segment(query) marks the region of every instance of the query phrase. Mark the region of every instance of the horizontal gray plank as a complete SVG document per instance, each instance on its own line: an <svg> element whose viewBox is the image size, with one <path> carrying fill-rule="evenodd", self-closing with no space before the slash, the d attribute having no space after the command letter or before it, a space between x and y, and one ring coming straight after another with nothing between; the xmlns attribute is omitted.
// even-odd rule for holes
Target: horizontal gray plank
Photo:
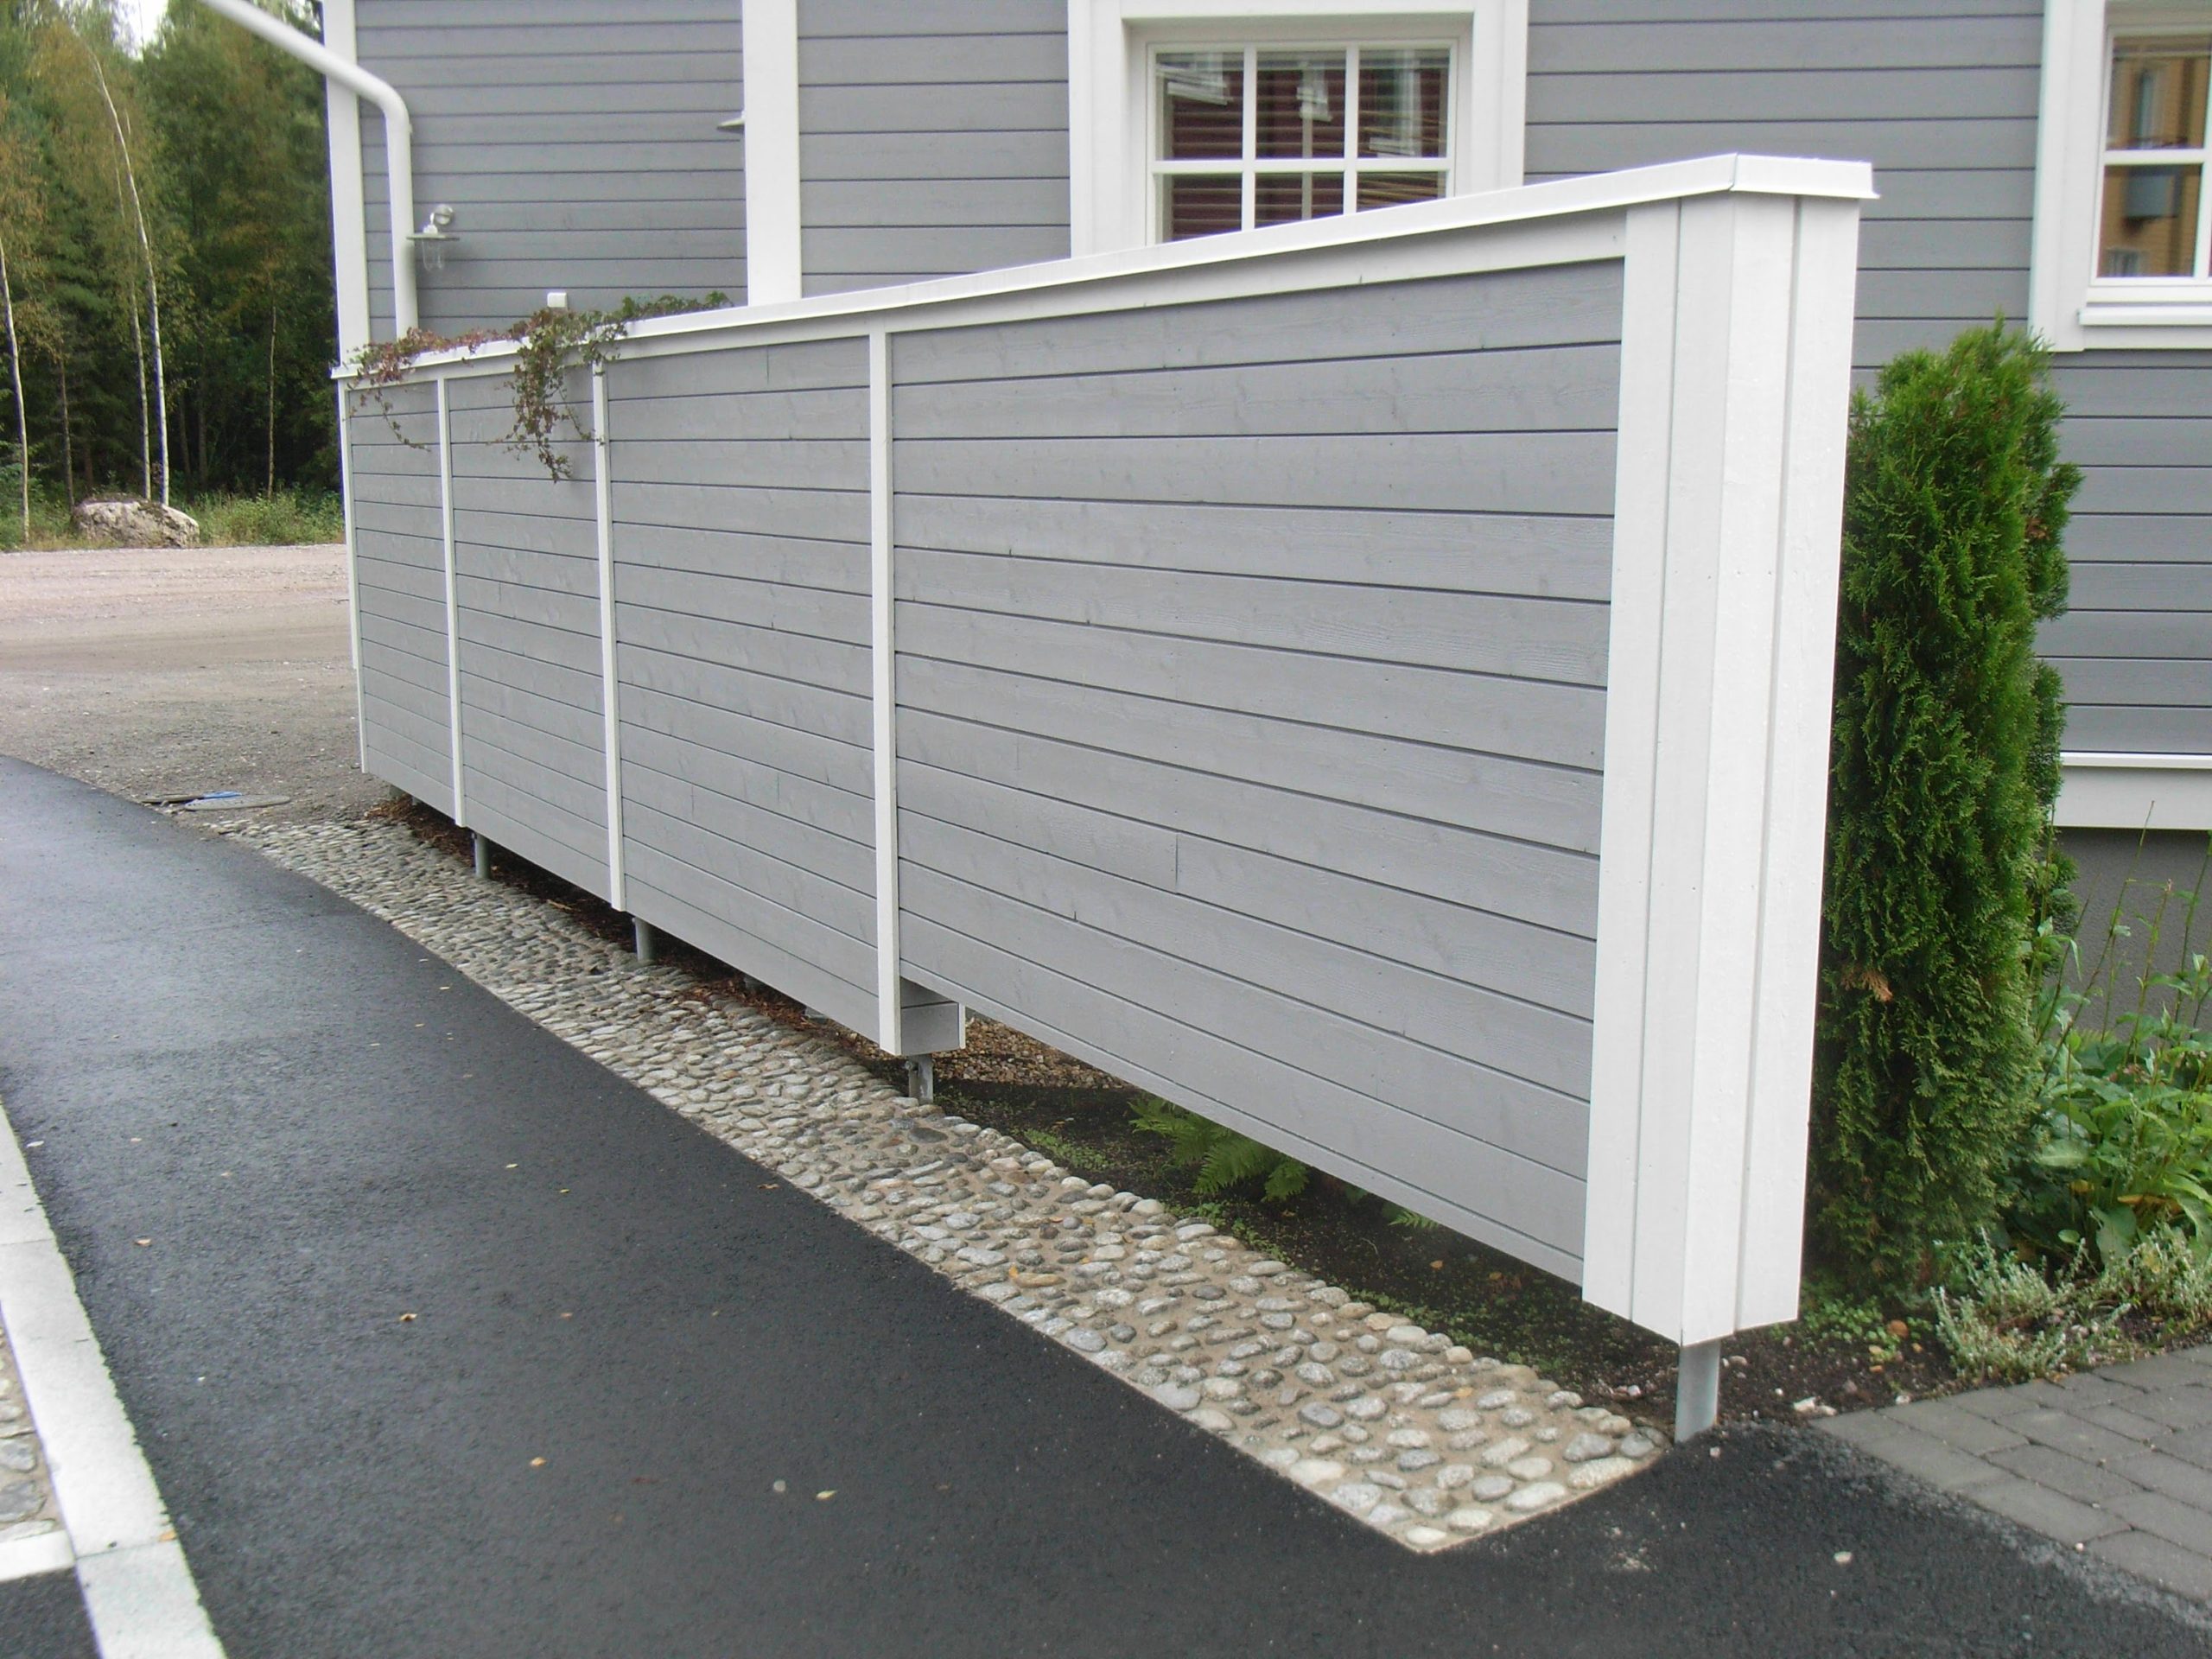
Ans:
<svg viewBox="0 0 2212 1659"><path fill-rule="evenodd" d="M621 475L639 483L669 485L704 484L727 487L804 489L866 493L869 475L868 449L865 439L815 439L719 436L669 439L639 443L625 450Z"/></svg>
<svg viewBox="0 0 2212 1659"><path fill-rule="evenodd" d="M2064 532L2063 543L2075 567L2095 562L2146 563L2185 565L2203 564L2212 546L2212 515L2091 513L2075 513Z"/></svg>
<svg viewBox="0 0 2212 1659"><path fill-rule="evenodd" d="M780 633L773 629L660 610L641 610L619 600L617 639L622 645L643 646L709 665L728 665L792 683L858 697L866 697L873 673L867 648L822 639Z"/></svg>
<svg viewBox="0 0 2212 1659"><path fill-rule="evenodd" d="M662 770L644 753L624 756L622 785L626 806L626 835L636 834L682 857L687 845L703 855L716 849L710 867L751 890L871 944L874 918L873 849L733 798L694 777ZM682 843L627 825L626 810L635 802L686 828L692 839Z"/></svg>
<svg viewBox="0 0 2212 1659"><path fill-rule="evenodd" d="M781 632L866 647L871 639L871 610L867 596L631 564L620 571L616 592L620 604L775 629Z"/></svg>
<svg viewBox="0 0 2212 1659"><path fill-rule="evenodd" d="M2056 657L2187 658L2212 655L2212 613L2175 610L2099 612L2076 608L2044 626L2039 643L2044 653Z"/></svg>
<svg viewBox="0 0 2212 1659"><path fill-rule="evenodd" d="M600 651L596 639L514 615L471 607L461 607L456 619L465 655L472 645L489 646L507 652L563 667L596 682L600 669Z"/></svg>
<svg viewBox="0 0 2212 1659"><path fill-rule="evenodd" d="M1319 799L1578 852L1595 854L1601 787L1591 773L1117 694L901 654L897 665L899 708L1039 735L1175 767L1209 778L1261 785Z"/></svg>
<svg viewBox="0 0 2212 1659"><path fill-rule="evenodd" d="M817 539L725 527L672 527L618 517L613 527L616 592L620 594L625 573L634 567L694 573L814 589L830 594L865 595L868 590L869 552L867 547L849 541ZM626 494L617 502L618 512L632 505Z"/></svg>
<svg viewBox="0 0 2212 1659"><path fill-rule="evenodd" d="M825 86L869 86L886 103L933 87L962 83L980 88L997 81L1058 80L1064 88L1069 69L1065 18L1051 29L1005 28L986 35L960 34L939 35L918 30L894 14L883 18L887 26L878 35L817 35L801 29L800 73L803 92ZM993 105L979 99L981 118L987 121Z"/></svg>
<svg viewBox="0 0 2212 1659"><path fill-rule="evenodd" d="M1528 181L1735 151L1808 155L1874 162L1878 181L1894 168L2033 170L2036 146L2035 104L2004 115L1974 119L1939 102L1928 106L1922 119L1880 119L1847 114L1816 118L1809 112L1750 119L1717 103L1688 105L1668 118L1628 118L1610 108L1604 83L1561 86L1550 79L1530 83L1526 163Z"/></svg>
<svg viewBox="0 0 2212 1659"><path fill-rule="evenodd" d="M433 695L438 706L433 718L442 720L448 688L447 670L442 655L427 655L415 647L420 643L443 643L413 629L406 636L396 637L364 626L361 651L362 683L371 687L388 678Z"/></svg>
<svg viewBox="0 0 2212 1659"><path fill-rule="evenodd" d="M2064 741L2069 749L2100 752L2203 754L2212 746L2212 715L2203 708L2122 706L2076 704L2068 708Z"/></svg>
<svg viewBox="0 0 2212 1659"><path fill-rule="evenodd" d="M899 650L909 654L1187 702L1196 706L1594 770L1602 761L1605 705L1601 690L1249 645L1126 632L1084 623L1004 622L989 615L902 601L893 627Z"/></svg>
<svg viewBox="0 0 2212 1659"><path fill-rule="evenodd" d="M1097 499L1599 515L1611 512L1615 444L1611 433L1505 435L1359 435L1325 438L1121 438L1004 440L896 439L893 465L900 489L934 493Z"/></svg>
<svg viewBox="0 0 2212 1659"><path fill-rule="evenodd" d="M1303 362L1211 368L901 385L893 393L893 432L902 438L1104 437L1167 435L1189 436L1613 430L1619 409L1619 352L1617 345L1599 344L1320 363Z"/></svg>
<svg viewBox="0 0 2212 1659"><path fill-rule="evenodd" d="M532 654L510 651L485 639L472 614L462 635L464 658L477 674L596 715L602 707L603 681L596 670L581 669Z"/></svg>
<svg viewBox="0 0 2212 1659"><path fill-rule="evenodd" d="M608 437L616 446L687 440L842 440L865 442L868 433L866 394L855 390L829 389L811 391L767 391L747 393L626 398L609 410ZM610 463L613 477L639 470L625 467L626 457L617 456Z"/></svg>
<svg viewBox="0 0 2212 1659"><path fill-rule="evenodd" d="M1073 563L1036 556L1001 557L899 547L893 562L895 597L1020 619L1036 619L1380 662L1392 662L1586 686L1603 686L1608 640L1608 607L1583 601L1368 586L1356 582L1287 581Z"/></svg>
<svg viewBox="0 0 2212 1659"><path fill-rule="evenodd" d="M834 838L859 849L864 861L872 861L874 810L872 798L780 768L770 755L721 747L700 725L664 718L671 712L664 702L658 706L664 722L682 728L673 734L625 717L621 738L624 767L633 762L697 784L734 803L734 811L777 815L821 840ZM873 862L866 862L855 877L837 876L850 885L873 891ZM702 819L711 829L722 827L717 819Z"/></svg>
<svg viewBox="0 0 2212 1659"><path fill-rule="evenodd" d="M917 277L1043 263L1067 257L1068 232L1046 226L966 226L861 229L807 223L804 229L804 256L807 271L910 272Z"/></svg>
<svg viewBox="0 0 2212 1659"><path fill-rule="evenodd" d="M1980 67L1991 65L2040 67L2042 32L2033 19L2022 15L1961 17L1932 6L1918 22L1895 16L1864 19L1742 17L1722 23L1685 21L1635 25L1618 22L1566 25L1552 21L1530 31L1529 66L1531 73L1610 73L1630 75L1679 71L1795 71L1811 64L1838 70L1881 71Z"/></svg>
<svg viewBox="0 0 2212 1659"><path fill-rule="evenodd" d="M463 779L472 829L497 845L604 899L608 886L603 839L597 852L575 842L591 838L565 821L547 817L541 805L496 779L474 773Z"/></svg>
<svg viewBox="0 0 2212 1659"><path fill-rule="evenodd" d="M868 347L864 338L765 346L734 346L661 356L621 359L607 371L609 399L619 404L632 399L852 389L855 430L865 433L867 422Z"/></svg>
<svg viewBox="0 0 2212 1659"><path fill-rule="evenodd" d="M462 572L456 582L459 608L531 623L550 631L546 640L559 646L558 659L574 667L587 668L597 655L599 610L596 600L553 592L539 587L491 581Z"/></svg>
<svg viewBox="0 0 2212 1659"><path fill-rule="evenodd" d="M2065 697L2070 705L2133 705L2165 709L2212 711L2212 648L2203 654L2192 659L2157 659L2063 658L2056 663L2063 676ZM2204 730L2206 752L2212 752L2212 717L2208 717Z"/></svg>
<svg viewBox="0 0 2212 1659"><path fill-rule="evenodd" d="M1067 24L1064 0L902 0L895 11L888 14L879 0L802 0L799 9L799 32L803 42L840 37L994 35L1001 33L1064 31Z"/></svg>
<svg viewBox="0 0 2212 1659"><path fill-rule="evenodd" d="M360 681L365 694L372 693L383 702L415 715L426 732L444 728L449 719L446 682L442 669L406 653L365 639L362 645Z"/></svg>
<svg viewBox="0 0 2212 1659"><path fill-rule="evenodd" d="M855 752L865 758L872 741L872 715L865 692L844 690L756 671L741 663L695 657L655 646L646 628L626 621L619 629L620 707L626 716L632 707L628 688L636 685L802 734L821 745L826 767L833 756L839 769L811 773L828 782L849 783L842 769ZM860 778L870 776L861 759Z"/></svg>
<svg viewBox="0 0 2212 1659"><path fill-rule="evenodd" d="M773 778L781 773L800 782L872 801L873 752L862 743L842 741L774 716L784 709L764 714L729 698L717 704L667 688L667 682L681 677L671 671L683 665L683 659L666 659L625 647L620 658L623 677L617 701L624 732L644 730L671 736L734 757ZM744 688L744 677L732 673L728 677ZM727 687L709 684L706 691L725 691Z"/></svg>
<svg viewBox="0 0 2212 1659"><path fill-rule="evenodd" d="M1130 814L1141 802L1116 813L902 760L898 775L900 810L979 827L995 836L1321 939L1351 944L1410 968L1497 990L1587 1020L1593 995L1594 953L1589 940L1504 918L1200 836L1172 832Z"/></svg>
<svg viewBox="0 0 2212 1659"><path fill-rule="evenodd" d="M924 495L902 489L896 497L894 530L902 545L978 554L1027 556L1141 569L1513 594L1532 597L1605 601L1610 594L1612 531L1610 518L1188 504L1037 500L1010 503L983 497Z"/></svg>
<svg viewBox="0 0 2212 1659"><path fill-rule="evenodd" d="M598 569L594 537L578 537L564 525L513 514L461 513L455 512L457 578L493 582L595 603L598 596Z"/></svg>
<svg viewBox="0 0 2212 1659"><path fill-rule="evenodd" d="M1117 814L1138 816L1177 832L1228 841L1294 862L1308 864L1538 925L1594 938L1597 874L1595 857L1165 765L1104 750L945 717L903 705L897 727L899 759L1002 783Z"/></svg>
<svg viewBox="0 0 2212 1659"><path fill-rule="evenodd" d="M1616 260L1582 264L1306 292L905 334L893 340L892 374L896 384L1139 371L1306 360L1332 360L1618 340L1621 320L1621 264Z"/></svg>
<svg viewBox="0 0 2212 1659"><path fill-rule="evenodd" d="M2016 116L2038 108L2040 72L2036 61L2020 64L1897 67L1871 73L1816 62L1746 73L1646 69L1634 75L1555 73L1531 78L1529 104L1533 118L1541 86L1546 99L1603 113L1608 119L1664 122L1692 111L1752 120L1786 118L1888 120L1937 109L1952 117Z"/></svg>
<svg viewBox="0 0 2212 1659"><path fill-rule="evenodd" d="M563 798L570 808L585 817L602 810L605 778L601 720L595 714L486 678L476 672L469 649L464 643L461 674L463 753L480 742L512 756L518 766L528 766L533 775L562 781L537 792L550 795L553 787L571 786ZM509 779L519 786L529 780L518 773Z"/></svg>
<svg viewBox="0 0 2212 1659"><path fill-rule="evenodd" d="M2088 612L2131 610L2212 613L2212 546L2202 550L2202 562L2147 562L2135 563L2073 562L2070 571L2070 603L2074 609ZM2204 654L2212 655L2212 632L2204 639Z"/></svg>
<svg viewBox="0 0 2212 1659"><path fill-rule="evenodd" d="M2152 414L2131 417L2086 416L2066 419L2061 429L2061 450L2065 459L2088 469L2106 466L2169 466L2203 470L2212 490L2212 402L2206 403L2205 412L2193 417ZM2212 373L2200 377L2202 392L2212 399Z"/></svg>
<svg viewBox="0 0 2212 1659"><path fill-rule="evenodd" d="M926 176L906 177L903 155L896 152L885 158L884 177L809 179L804 204L808 224L826 226L938 226L963 225L1054 226L1065 231L1071 213L1065 180L1027 178L944 180Z"/></svg>
<svg viewBox="0 0 2212 1659"><path fill-rule="evenodd" d="M363 687L364 716L371 730L379 730L405 741L416 763L434 776L443 776L449 769L449 731L443 717L427 717L416 709L385 694L391 688L387 681Z"/></svg>
<svg viewBox="0 0 2212 1659"><path fill-rule="evenodd" d="M1260 1048L1303 1070L1421 1111L1451 1101L1453 1125L1570 1176L1584 1173L1590 1044L1589 1022L1433 976L1008 843L973 828L902 813L901 869L926 868L947 881L931 913L945 925L962 925L956 893L989 894L1076 926L1058 935L1064 950L1052 964L1087 979L1101 961L1154 952L1194 971L1168 1004L1155 1000L1162 991L1133 977L1114 987L1140 1004ZM990 938L980 904L972 931Z"/></svg>
<svg viewBox="0 0 2212 1659"><path fill-rule="evenodd" d="M1155 1011L1122 995L1121 981L1142 982L1158 1000L1185 1007L1194 969L1126 947L1109 986L1094 985L1058 964L1089 944L1076 926L950 883L926 870L904 868L901 896L912 893L902 927L902 949L918 977L987 1008L1017 1010L1061 1032L1083 1033L1093 1054L1110 1055L1175 1083L1169 1097L1235 1107L1235 1121L1281 1144L1282 1135L1332 1151L1365 1168L1421 1171L1421 1185L1460 1205L1471 1198L1497 1224L1565 1252L1579 1251L1582 1228L1582 1183L1477 1138L1306 1072L1204 1027ZM938 906L978 912L985 923L977 931L935 918Z"/></svg>
<svg viewBox="0 0 2212 1659"><path fill-rule="evenodd" d="M446 644L442 629L425 629L416 625L365 613L359 621L364 641L375 641L390 649L435 665L437 672L443 675Z"/></svg>
<svg viewBox="0 0 2212 1659"><path fill-rule="evenodd" d="M726 486L645 484L617 476L614 483L615 511L623 522L664 525L723 525L772 536L801 537L868 545L869 507L866 494L849 492L766 489L736 490Z"/></svg>
<svg viewBox="0 0 2212 1659"><path fill-rule="evenodd" d="M876 957L871 941L849 929L873 929L873 899L804 873L779 861L756 855L733 857L731 842L630 792L625 779L625 851L652 852L711 878L716 886L743 895L753 914L748 928L795 951L803 951L823 969L854 985L872 984ZM660 885L673 886L664 874Z"/></svg>
<svg viewBox="0 0 2212 1659"><path fill-rule="evenodd" d="M1028 131L931 132L899 135L894 155L879 133L804 135L801 148L803 181L809 186L819 180L874 180L884 177L944 179L1066 179L1069 164L1065 121L1053 129Z"/></svg>
<svg viewBox="0 0 2212 1659"><path fill-rule="evenodd" d="M727 882L640 844L626 851L626 892L633 914L675 938L681 938L810 1007L817 1007L855 1030L874 1030L873 988L849 982L817 965L811 933L789 944L795 920Z"/></svg>

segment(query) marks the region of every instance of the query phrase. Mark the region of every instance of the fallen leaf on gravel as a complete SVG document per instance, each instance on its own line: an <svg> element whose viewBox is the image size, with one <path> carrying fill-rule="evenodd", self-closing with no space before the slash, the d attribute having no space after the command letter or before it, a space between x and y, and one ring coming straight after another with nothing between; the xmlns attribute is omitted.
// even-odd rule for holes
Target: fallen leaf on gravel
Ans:
<svg viewBox="0 0 2212 1659"><path fill-rule="evenodd" d="M398 1322L405 1323L416 1321L416 1315L413 1313L404 1313L398 1317Z"/></svg>
<svg viewBox="0 0 2212 1659"><path fill-rule="evenodd" d="M149 1247L152 1242L151 1237L140 1237L133 1239L134 1243L139 1247Z"/></svg>
<svg viewBox="0 0 2212 1659"><path fill-rule="evenodd" d="M765 1183L760 1185L759 1190L766 1192L778 1190L780 1184L777 1183Z"/></svg>
<svg viewBox="0 0 2212 1659"><path fill-rule="evenodd" d="M543 1467L547 1460L543 1456L532 1458L530 1461L530 1466L533 1468Z"/></svg>
<svg viewBox="0 0 2212 1659"><path fill-rule="evenodd" d="M836 1495L836 1488L819 1491L816 1495L817 1501L825 1501L830 1499Z"/></svg>

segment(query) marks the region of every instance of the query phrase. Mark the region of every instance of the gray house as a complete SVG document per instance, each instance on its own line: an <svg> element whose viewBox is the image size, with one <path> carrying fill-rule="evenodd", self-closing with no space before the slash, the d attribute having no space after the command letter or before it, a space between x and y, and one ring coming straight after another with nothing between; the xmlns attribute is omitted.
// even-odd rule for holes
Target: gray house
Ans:
<svg viewBox="0 0 2212 1659"><path fill-rule="evenodd" d="M511 453L501 352L431 353L373 409L343 393L366 765L492 839L912 1055L952 1045L978 1007L1569 1277L1599 1300L1690 1344L1794 1313L1845 387L1851 374L2004 312L2051 340L2084 486L2071 536L2074 608L2048 635L2071 698L2062 823L2093 881L2195 868L2212 820L2212 208L2206 128L2212 4L2074 0L324 0L343 344L501 327L544 304L721 291L730 308L645 324L605 371L579 377L568 479Z"/></svg>

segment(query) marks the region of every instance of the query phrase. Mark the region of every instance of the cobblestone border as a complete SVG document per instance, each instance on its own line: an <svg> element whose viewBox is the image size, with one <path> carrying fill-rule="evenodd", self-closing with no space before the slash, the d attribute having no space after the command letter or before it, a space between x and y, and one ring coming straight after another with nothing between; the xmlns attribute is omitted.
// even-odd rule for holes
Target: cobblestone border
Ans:
<svg viewBox="0 0 2212 1659"><path fill-rule="evenodd" d="M0 1578L7 1577L10 1558L19 1553L10 1547L61 1531L61 1525L41 1445L27 1407L20 1377L4 1329L0 1329Z"/></svg>
<svg viewBox="0 0 2212 1659"><path fill-rule="evenodd" d="M1655 1456L1664 1438L1523 1368L1483 1357L1250 1250L1206 1223L1170 1215L1158 1201L1085 1181L1009 1137L899 1095L834 1044L783 1026L739 1002L701 1003L681 969L645 967L557 908L474 874L396 823L367 820L314 824L245 824L226 831L385 919L543 1027L723 1141L950 1279L1410 1548L1427 1551L1501 1528L1612 1484Z"/></svg>

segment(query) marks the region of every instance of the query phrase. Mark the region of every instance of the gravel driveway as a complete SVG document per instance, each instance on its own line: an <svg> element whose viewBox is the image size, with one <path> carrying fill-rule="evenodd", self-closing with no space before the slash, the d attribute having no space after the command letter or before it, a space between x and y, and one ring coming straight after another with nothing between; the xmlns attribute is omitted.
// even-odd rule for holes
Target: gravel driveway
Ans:
<svg viewBox="0 0 2212 1659"><path fill-rule="evenodd" d="M359 772L342 545L180 549L85 549L0 553L0 751L138 799L229 789L292 798L263 817L306 819L351 814L383 799L386 788Z"/></svg>

